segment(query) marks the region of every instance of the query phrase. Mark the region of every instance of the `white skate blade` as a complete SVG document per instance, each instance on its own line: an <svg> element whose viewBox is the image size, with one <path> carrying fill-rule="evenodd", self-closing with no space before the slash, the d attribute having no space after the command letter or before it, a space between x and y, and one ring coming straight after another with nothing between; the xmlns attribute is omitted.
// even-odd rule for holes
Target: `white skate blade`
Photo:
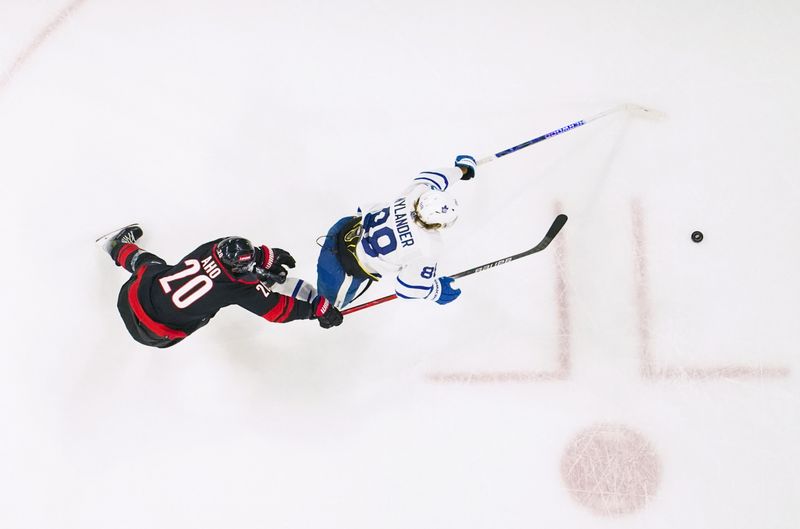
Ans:
<svg viewBox="0 0 800 529"><path fill-rule="evenodd" d="M122 231L129 228L137 227L141 229L140 225L137 223L133 223L115 230L99 237L95 242L101 249L107 253L111 253L111 243L112 239L116 236Z"/></svg>

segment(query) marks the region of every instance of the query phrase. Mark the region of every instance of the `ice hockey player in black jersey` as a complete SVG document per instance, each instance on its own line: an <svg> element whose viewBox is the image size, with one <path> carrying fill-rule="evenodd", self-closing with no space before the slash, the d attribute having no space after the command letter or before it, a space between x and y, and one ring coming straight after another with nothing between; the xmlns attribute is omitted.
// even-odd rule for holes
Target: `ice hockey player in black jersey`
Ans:
<svg viewBox="0 0 800 529"><path fill-rule="evenodd" d="M300 319L316 319L324 329L340 325L343 319L341 313L319 294L307 301L271 291L272 285L285 281L287 273L286 267L293 268L296 260L283 249L255 246L248 240L241 237L225 237L203 244L187 255L177 265L168 265L163 259L138 247L135 243L144 233L139 225L133 224L103 236L96 240L98 244L117 264L133 274L122 287L118 300L118 309L129 332L135 340L145 345L163 348L174 345L206 324L222 308L229 305L238 305L271 322L283 323Z"/></svg>

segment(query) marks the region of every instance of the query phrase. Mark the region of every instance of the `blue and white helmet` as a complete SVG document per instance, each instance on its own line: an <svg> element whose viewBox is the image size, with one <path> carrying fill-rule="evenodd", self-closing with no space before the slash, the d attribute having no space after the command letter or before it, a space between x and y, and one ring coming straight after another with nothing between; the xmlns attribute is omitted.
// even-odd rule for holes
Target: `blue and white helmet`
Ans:
<svg viewBox="0 0 800 529"><path fill-rule="evenodd" d="M414 217L416 222L426 229L439 229L449 227L457 220L459 207L457 200L445 191L431 189L422 193L416 201L414 209Z"/></svg>

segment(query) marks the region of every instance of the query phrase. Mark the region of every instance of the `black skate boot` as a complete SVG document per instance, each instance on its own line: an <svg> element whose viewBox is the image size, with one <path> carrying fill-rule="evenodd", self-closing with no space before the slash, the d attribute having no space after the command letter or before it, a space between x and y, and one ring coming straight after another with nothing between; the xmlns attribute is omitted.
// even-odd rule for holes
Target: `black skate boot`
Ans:
<svg viewBox="0 0 800 529"><path fill-rule="evenodd" d="M99 237L96 241L99 247L111 256L113 249L125 243L133 244L143 235L143 231L139 224L132 224Z"/></svg>

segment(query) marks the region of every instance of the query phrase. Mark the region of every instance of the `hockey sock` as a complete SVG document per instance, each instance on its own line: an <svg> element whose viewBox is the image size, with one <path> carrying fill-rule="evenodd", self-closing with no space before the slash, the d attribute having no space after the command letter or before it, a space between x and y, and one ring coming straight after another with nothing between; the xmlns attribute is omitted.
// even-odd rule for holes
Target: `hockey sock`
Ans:
<svg viewBox="0 0 800 529"><path fill-rule="evenodd" d="M164 260L153 254L141 249L137 245L129 243L125 243L112 249L111 256L117 265L122 267L131 273L135 272L137 267L143 264L155 263L156 264L167 264Z"/></svg>

